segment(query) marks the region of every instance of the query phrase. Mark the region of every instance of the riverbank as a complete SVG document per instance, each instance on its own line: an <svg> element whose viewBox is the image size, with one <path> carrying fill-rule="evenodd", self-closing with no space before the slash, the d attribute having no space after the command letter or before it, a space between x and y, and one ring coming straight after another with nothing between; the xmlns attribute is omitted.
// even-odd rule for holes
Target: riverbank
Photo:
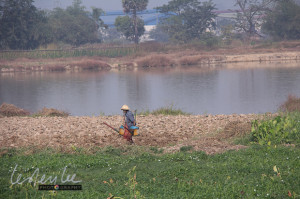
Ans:
<svg viewBox="0 0 300 199"><path fill-rule="evenodd" d="M5 59L0 59L0 72L4 73L11 72L26 72L49 71L76 71L91 70L132 69L150 67L159 67L188 66L207 67L231 63L253 63L296 62L300 62L300 44L290 48L286 47L278 48L270 48L246 47L241 47L226 49L218 49L209 51L192 48L177 49L161 51L157 51L153 50L149 51L142 50L131 55L117 57L97 56L68 57L64 58L50 58L46 59L38 58L27 58Z"/></svg>
<svg viewBox="0 0 300 199"><path fill-rule="evenodd" d="M220 153L229 150L235 150L245 148L245 146L232 144L231 141L237 137L249 134L251 130L251 120L273 117L273 114L268 114L260 115L251 114L247 115L180 115L176 116L168 115L149 115L145 116L141 115L137 117L140 135L133 138L136 146L155 147L161 148L166 152L174 152L178 151L185 146L189 146L198 151L204 151L208 154ZM102 123L107 122L117 129L123 122L123 116L76 117L70 116L68 117L6 117L0 118L0 146L3 148L22 148L26 147L39 149L52 148L66 152L72 151L74 147L79 148L91 149L95 147L103 148L108 146L121 147L128 145L127 141Z"/></svg>

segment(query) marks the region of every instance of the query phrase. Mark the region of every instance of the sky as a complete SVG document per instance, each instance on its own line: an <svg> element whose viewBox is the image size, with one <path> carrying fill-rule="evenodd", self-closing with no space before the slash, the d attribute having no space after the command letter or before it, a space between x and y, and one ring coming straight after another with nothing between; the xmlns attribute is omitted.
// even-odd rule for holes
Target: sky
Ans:
<svg viewBox="0 0 300 199"><path fill-rule="evenodd" d="M92 6L93 7L101 8L105 11L113 11L122 10L122 0L82 0L82 4L86 7L87 10L90 10ZM51 10L56 7L60 7L64 8L68 6L72 5L73 0L35 0L34 2L35 6L41 9L44 9ZM219 10L223 10L233 8L233 7L235 0L213 0ZM152 9L155 7L160 6L164 4L167 4L169 0L149 0L148 6L147 9Z"/></svg>

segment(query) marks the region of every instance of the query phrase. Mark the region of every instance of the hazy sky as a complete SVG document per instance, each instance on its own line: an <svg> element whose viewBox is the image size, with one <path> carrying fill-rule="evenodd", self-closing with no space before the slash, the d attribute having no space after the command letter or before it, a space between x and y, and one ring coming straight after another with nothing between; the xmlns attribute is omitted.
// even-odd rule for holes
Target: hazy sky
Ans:
<svg viewBox="0 0 300 199"><path fill-rule="evenodd" d="M122 0L82 0L82 3L89 11L92 6L96 7L101 8L106 11L122 10ZM35 0L35 4L37 8L51 10L56 7L62 7L64 8L72 4L73 0ZM216 4L219 10L220 9L228 9L233 7L235 0L213 0ZM149 0L148 7L148 9L151 9L155 7L160 6L167 3L170 0Z"/></svg>

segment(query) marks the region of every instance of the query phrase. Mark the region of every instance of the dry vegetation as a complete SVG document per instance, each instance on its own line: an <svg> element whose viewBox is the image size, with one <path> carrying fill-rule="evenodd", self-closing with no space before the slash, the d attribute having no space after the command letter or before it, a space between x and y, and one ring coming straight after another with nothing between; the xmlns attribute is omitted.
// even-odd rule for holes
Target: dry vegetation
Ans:
<svg viewBox="0 0 300 199"><path fill-rule="evenodd" d="M42 110L37 112L35 115L35 116L39 116L54 117L66 117L70 115L70 114L64 111L62 111L52 108L43 108Z"/></svg>
<svg viewBox="0 0 300 199"><path fill-rule="evenodd" d="M19 58L15 60L0 60L0 69L2 72L29 71L67 71L72 70L70 71L93 70L105 70L110 69L110 65L105 61L106 59L98 57L83 57L79 58L68 58L46 59L37 59Z"/></svg>
<svg viewBox="0 0 300 199"><path fill-rule="evenodd" d="M158 67L171 66L175 65L175 61L170 58L170 57L162 55L150 55L152 56L147 56L138 60L137 61L137 65L140 67Z"/></svg>
<svg viewBox="0 0 300 199"><path fill-rule="evenodd" d="M101 60L97 59L82 59L72 63L67 67L69 67L73 68L78 67L84 70L95 70L104 69L108 69L111 67L107 63Z"/></svg>
<svg viewBox="0 0 300 199"><path fill-rule="evenodd" d="M6 117L25 116L32 116L36 117L40 116L51 117L66 117L70 115L69 113L52 108L44 108L36 113L30 115L30 112L28 111L15 106L16 105L4 103L0 106L0 118Z"/></svg>
<svg viewBox="0 0 300 199"><path fill-rule="evenodd" d="M280 110L286 112L292 112L296 111L300 112L300 98L295 97L297 96L289 95L287 101L285 103L280 106Z"/></svg>
<svg viewBox="0 0 300 199"><path fill-rule="evenodd" d="M0 107L0 115L8 117L19 116L26 116L30 115L29 111L27 111L23 109L19 108L14 105L5 103L3 103Z"/></svg>

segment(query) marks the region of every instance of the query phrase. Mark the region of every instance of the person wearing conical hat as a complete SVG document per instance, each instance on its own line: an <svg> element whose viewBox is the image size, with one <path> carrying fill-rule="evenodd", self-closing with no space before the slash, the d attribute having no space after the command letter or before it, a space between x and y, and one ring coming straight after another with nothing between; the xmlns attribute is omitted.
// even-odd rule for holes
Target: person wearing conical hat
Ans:
<svg viewBox="0 0 300 199"><path fill-rule="evenodd" d="M123 112L125 122L124 127L125 125L125 132L123 136L128 141L132 144L133 143L132 136L133 132L127 131L131 128L130 127L135 125L135 121L133 113L131 112L129 107L127 105L123 105L121 108L121 109Z"/></svg>

